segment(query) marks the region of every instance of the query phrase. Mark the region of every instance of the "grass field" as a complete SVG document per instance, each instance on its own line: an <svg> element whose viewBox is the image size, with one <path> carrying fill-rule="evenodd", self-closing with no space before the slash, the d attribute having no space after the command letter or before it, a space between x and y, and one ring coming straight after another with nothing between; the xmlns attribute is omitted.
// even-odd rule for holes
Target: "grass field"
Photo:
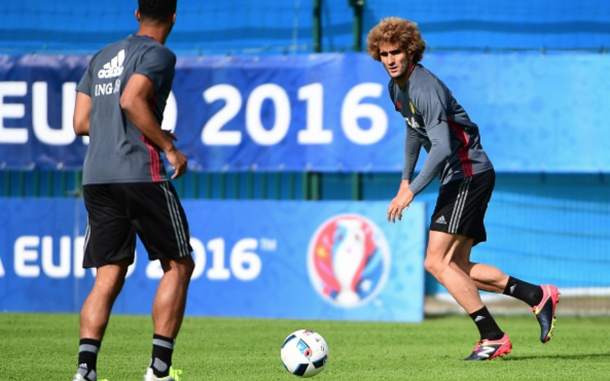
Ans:
<svg viewBox="0 0 610 381"><path fill-rule="evenodd" d="M327 368L314 379L319 380L367 381L388 380L610 380L610 317L559 317L555 338L543 346L539 341L538 325L532 316L498 316L498 322L511 338L514 346L513 351L509 356L491 361L473 363L460 360L469 354L478 339L474 325L466 315L428 318L420 324L276 320L189 317L185 319L174 354L174 365L184 371L184 381L225 380L297 380L283 368L279 357L280 347L288 333L300 328L315 330L322 334L328 342L330 353ZM79 319L77 314L26 314L0 313L0 380L68 381L76 370ZM111 381L140 380L149 360L152 338L152 324L148 316L112 316L98 360L98 375Z"/></svg>

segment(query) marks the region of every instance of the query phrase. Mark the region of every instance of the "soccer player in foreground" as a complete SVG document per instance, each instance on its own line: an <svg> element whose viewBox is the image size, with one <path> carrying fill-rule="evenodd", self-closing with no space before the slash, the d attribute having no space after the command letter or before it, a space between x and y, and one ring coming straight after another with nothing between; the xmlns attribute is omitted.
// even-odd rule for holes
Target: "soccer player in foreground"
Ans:
<svg viewBox="0 0 610 381"><path fill-rule="evenodd" d="M535 285L507 275L493 266L470 261L472 247L486 240L484 217L495 183L495 172L492 164L482 147L478 128L442 81L420 64L426 46L415 22L393 17L380 20L367 36L367 51L372 58L381 62L391 78L388 85L391 101L406 121L405 157L401 184L387 211L387 220L395 223L417 195L438 175L441 183L436 205L430 224L429 240L424 264L427 271L435 277L470 316L479 330L480 338L472 353L465 360L488 360L511 353L512 344L508 336L498 325L482 301L478 290L510 295L530 305L541 328L541 343L550 341L555 324L555 309L559 299L557 287L550 285ZM429 153L420 173L412 180L416 163L422 146Z"/></svg>
<svg viewBox="0 0 610 381"><path fill-rule="evenodd" d="M187 219L174 187L168 179L161 155L162 150L175 171L172 178L181 176L187 170L187 157L173 145L176 135L161 129L162 116L174 79L176 56L164 44L175 23L177 0L140 0L135 15L140 25L137 34L102 48L92 59L78 86L74 116L75 134L91 136L83 168L84 199L88 214L83 268L97 268L95 283L81 309L78 369L73 381L97 381L97 358L113 305L123 286L128 267L134 260L137 233L146 249L149 259L160 261L164 274L158 286L152 309L154 329L151 360L143 381L163 380L178 381L180 372L171 367L174 344L183 319L188 289L194 266Z"/></svg>

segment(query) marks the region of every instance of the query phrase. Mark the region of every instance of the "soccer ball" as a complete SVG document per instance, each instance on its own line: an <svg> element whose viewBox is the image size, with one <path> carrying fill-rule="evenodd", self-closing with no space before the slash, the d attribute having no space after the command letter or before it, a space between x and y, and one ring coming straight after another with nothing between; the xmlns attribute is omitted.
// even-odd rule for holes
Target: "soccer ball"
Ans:
<svg viewBox="0 0 610 381"><path fill-rule="evenodd" d="M281 349L281 358L284 365L288 371L296 376L305 378L312 377L321 372L325 367L328 358L329 350L328 346L324 338L316 332L304 329L300 329L292 333L285 339Z"/></svg>

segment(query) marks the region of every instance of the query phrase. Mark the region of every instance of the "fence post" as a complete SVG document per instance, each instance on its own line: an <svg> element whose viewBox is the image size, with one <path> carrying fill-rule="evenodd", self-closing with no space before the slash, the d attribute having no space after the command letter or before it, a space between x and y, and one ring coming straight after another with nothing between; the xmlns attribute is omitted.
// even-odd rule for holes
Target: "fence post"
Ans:
<svg viewBox="0 0 610 381"><path fill-rule="evenodd" d="M365 2L364 0L349 0L349 5L354 8L353 27L353 50L357 52L362 51L362 36L363 14L363 9Z"/></svg>
<svg viewBox="0 0 610 381"><path fill-rule="evenodd" d="M321 21L322 9L322 0L314 0L313 13L313 50L316 54L322 52L322 28L321 24L322 20Z"/></svg>

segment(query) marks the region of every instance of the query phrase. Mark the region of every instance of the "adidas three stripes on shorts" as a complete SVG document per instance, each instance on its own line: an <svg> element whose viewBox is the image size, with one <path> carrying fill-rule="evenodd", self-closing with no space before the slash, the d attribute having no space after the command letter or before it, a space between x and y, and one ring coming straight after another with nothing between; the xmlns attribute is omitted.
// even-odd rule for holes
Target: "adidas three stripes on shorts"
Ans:
<svg viewBox="0 0 610 381"><path fill-rule="evenodd" d="M430 224L430 230L463 235L474 239L473 246L487 240L484 218L495 184L495 171L492 169L473 176L449 182L440 187L436 205Z"/></svg>
<svg viewBox="0 0 610 381"><path fill-rule="evenodd" d="M136 245L136 234L140 239L150 260L161 259L178 259L191 254L189 227L185 213L171 182L166 181L157 183L127 183L87 185L83 187L85 204L88 212L87 229L85 238L83 267L98 267L127 259L133 264Z"/></svg>

